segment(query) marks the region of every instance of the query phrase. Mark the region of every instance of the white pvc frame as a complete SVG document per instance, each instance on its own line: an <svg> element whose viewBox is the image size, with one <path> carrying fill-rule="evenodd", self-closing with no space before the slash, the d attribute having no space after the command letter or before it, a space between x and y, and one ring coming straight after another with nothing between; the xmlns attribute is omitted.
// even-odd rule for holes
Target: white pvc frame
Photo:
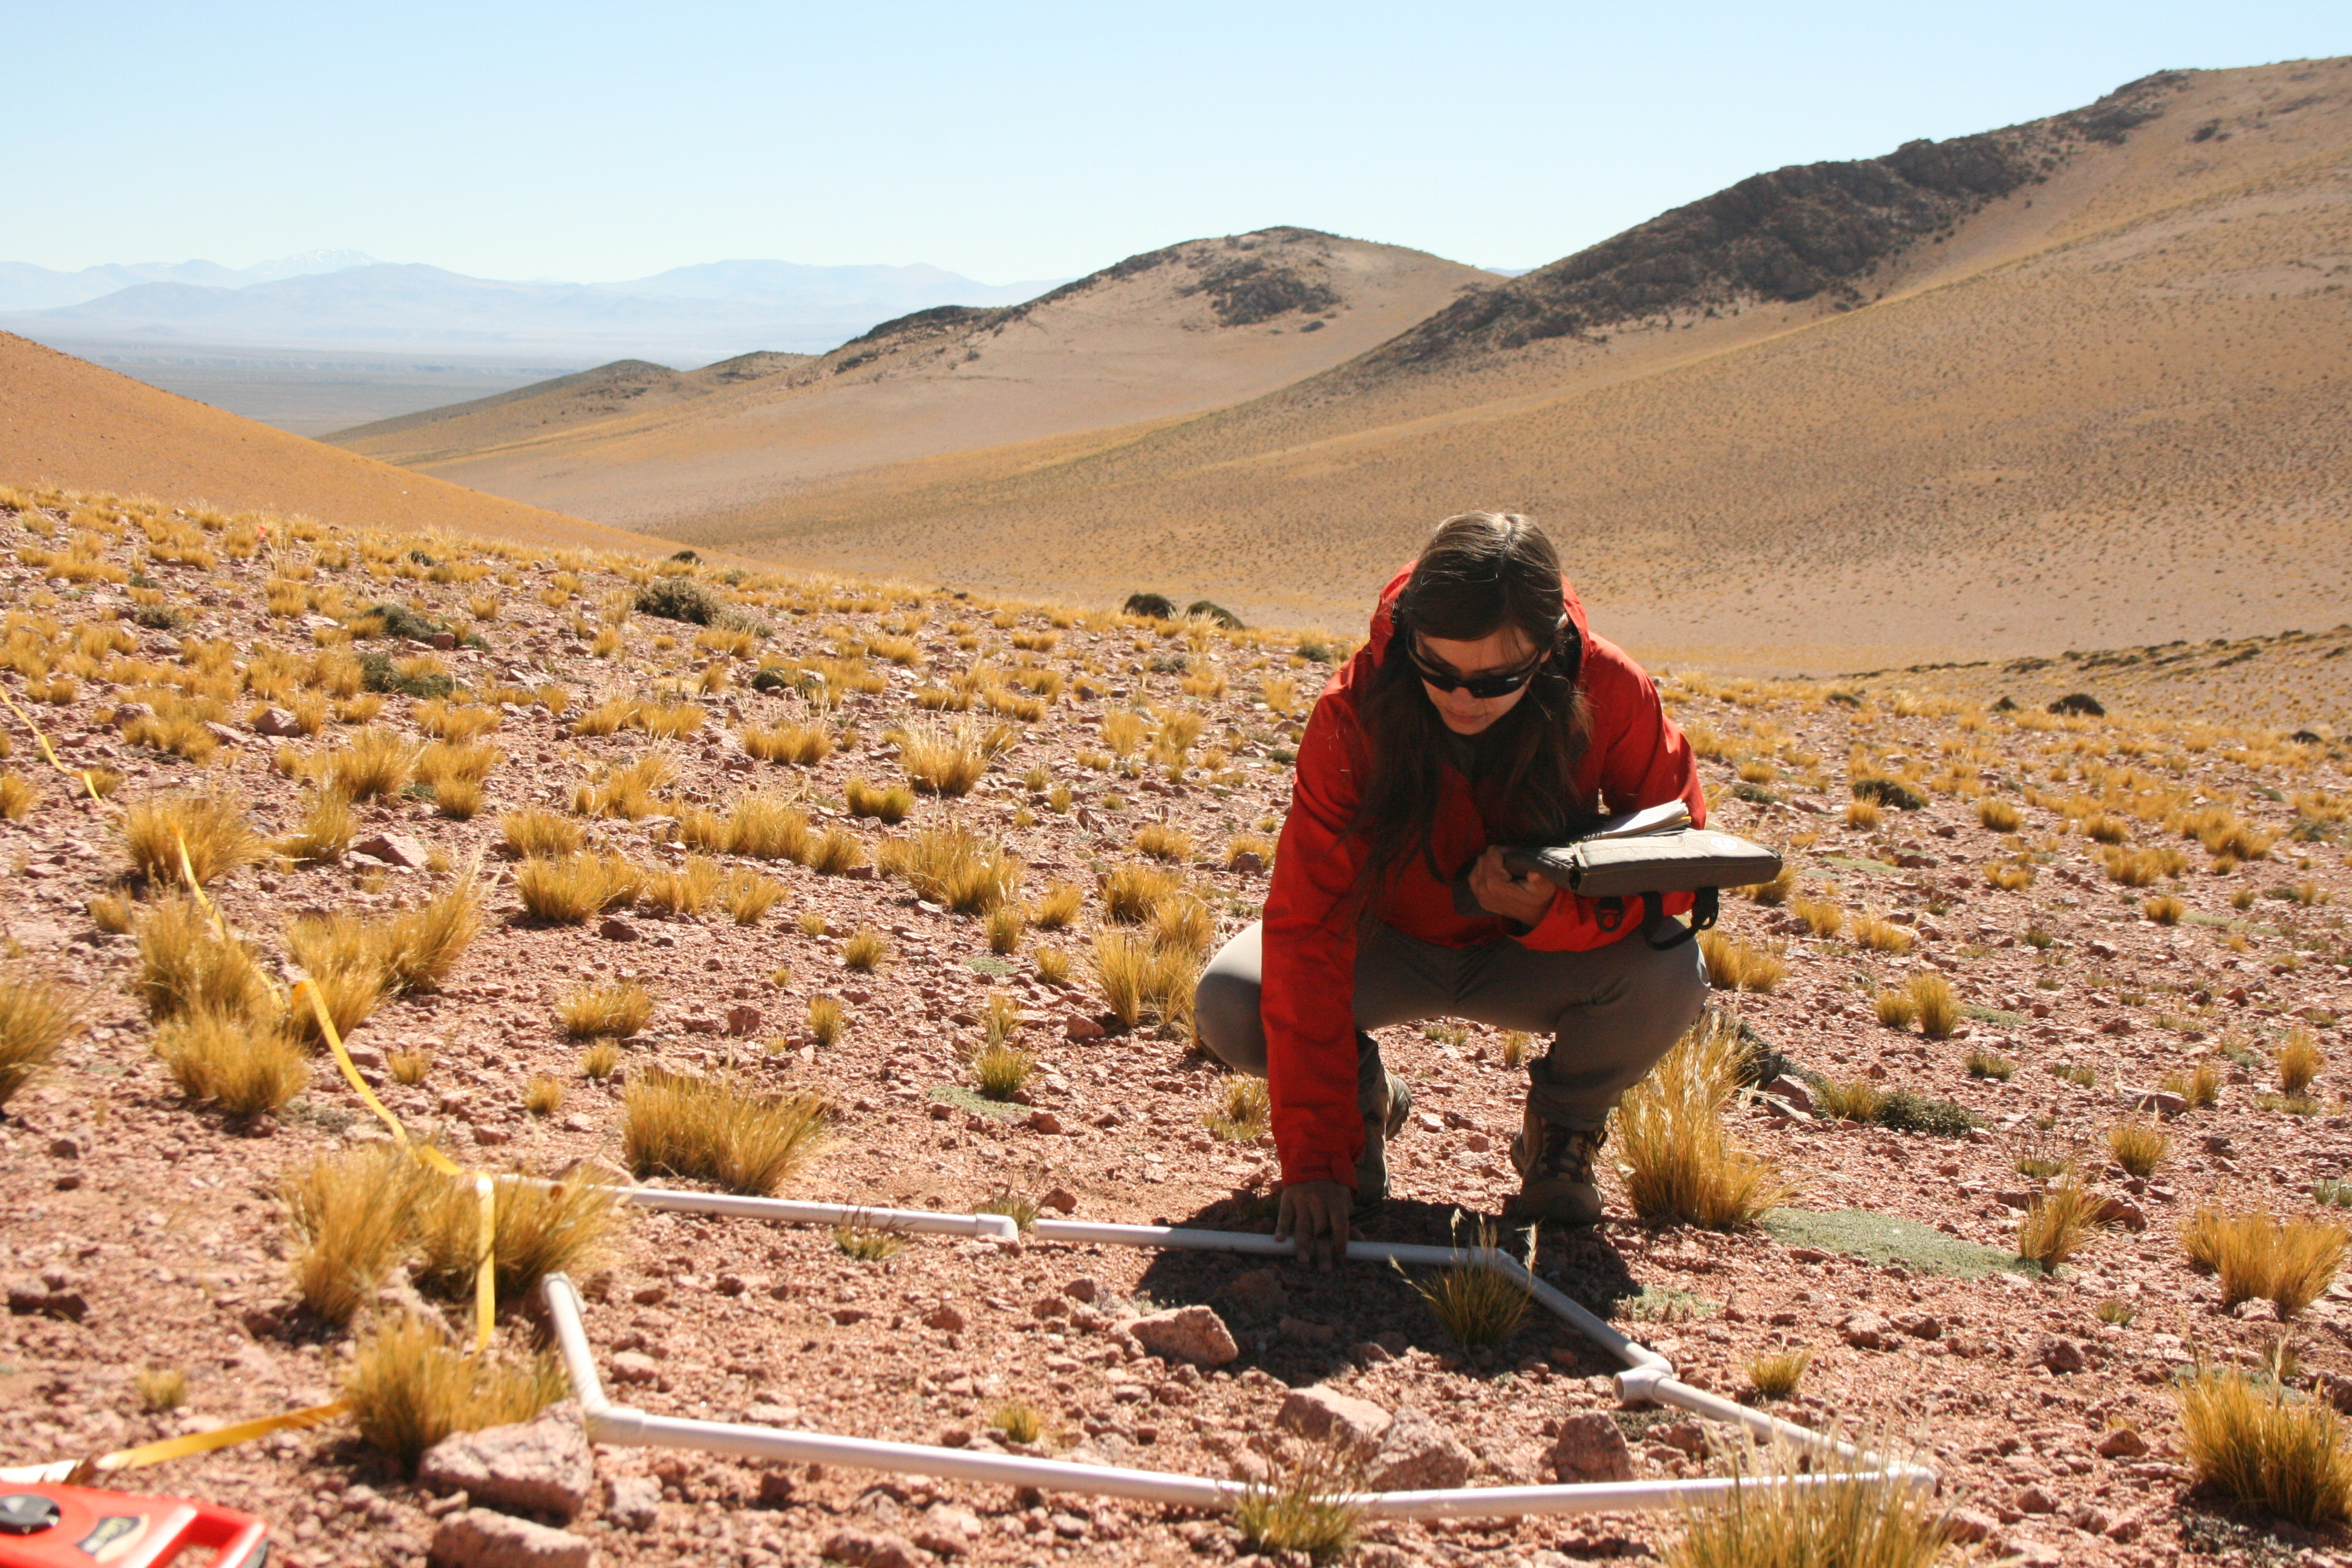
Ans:
<svg viewBox="0 0 2352 1568"><path fill-rule="evenodd" d="M1523 1515L1678 1510L1729 1500L1737 1489L1879 1481L1924 1490L1938 1484L1932 1468L1864 1453L1843 1442L1681 1383L1667 1360L1632 1340L1500 1251L1354 1240L1346 1248L1349 1259L1433 1266L1469 1263L1490 1268L1529 1291L1533 1299L1626 1365L1615 1377L1621 1398L1674 1406L1809 1452L1834 1455L1843 1462L1826 1473L1370 1492L1351 1499L1368 1518L1506 1518ZM549 1317L591 1441L614 1445L681 1448L744 1458L830 1465L1177 1505L1211 1511L1230 1510L1250 1489L1244 1481L648 1414L606 1398L585 1333L582 1296L567 1276L552 1273L545 1281ZM630 1186L619 1194L630 1205L793 1224L852 1224L1010 1241L1022 1234L1010 1216L864 1207ZM1297 1244L1263 1234L1038 1219L1028 1233L1040 1241L1293 1257Z"/></svg>

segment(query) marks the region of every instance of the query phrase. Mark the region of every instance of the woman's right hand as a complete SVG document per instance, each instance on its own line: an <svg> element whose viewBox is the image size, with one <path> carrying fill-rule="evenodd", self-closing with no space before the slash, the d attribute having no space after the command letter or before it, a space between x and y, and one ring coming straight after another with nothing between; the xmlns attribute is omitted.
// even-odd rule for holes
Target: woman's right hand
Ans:
<svg viewBox="0 0 2352 1568"><path fill-rule="evenodd" d="M1335 1257L1344 1260L1349 1239L1353 1191L1344 1184L1332 1181L1312 1181L1286 1185L1282 1193L1275 1233L1276 1239L1298 1238L1303 1244L1298 1254L1303 1260L1310 1257L1318 1269L1329 1272Z"/></svg>

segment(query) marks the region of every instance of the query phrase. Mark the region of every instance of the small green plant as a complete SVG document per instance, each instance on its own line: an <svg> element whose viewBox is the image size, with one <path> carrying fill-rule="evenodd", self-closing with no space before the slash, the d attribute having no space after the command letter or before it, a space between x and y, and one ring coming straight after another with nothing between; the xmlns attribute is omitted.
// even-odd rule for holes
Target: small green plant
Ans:
<svg viewBox="0 0 2352 1568"><path fill-rule="evenodd" d="M1047 1418L1042 1410L1026 1400L1018 1398L1000 1404L989 1415L990 1426L1013 1443L1028 1445L1039 1442L1047 1433Z"/></svg>
<svg viewBox="0 0 2352 1568"><path fill-rule="evenodd" d="M2110 1326L2128 1327L2137 1317L2137 1307L2120 1298L2110 1297L2102 1300L2095 1310L2095 1314L2100 1321Z"/></svg>
<svg viewBox="0 0 2352 1568"><path fill-rule="evenodd" d="M1980 1048L1971 1048L1965 1061L1966 1071L1972 1078L2008 1081L2013 1074L2014 1063L1998 1054Z"/></svg>
<svg viewBox="0 0 2352 1568"><path fill-rule="evenodd" d="M1264 1135L1270 1128L1270 1096L1265 1079L1241 1074L1228 1074L1219 1081L1217 1105L1201 1118L1203 1126L1214 1136L1234 1142L1249 1142Z"/></svg>
<svg viewBox="0 0 2352 1568"><path fill-rule="evenodd" d="M1365 1489L1363 1456L1338 1442L1315 1445L1278 1465L1265 1480L1250 1484L1234 1505L1234 1525L1250 1547L1268 1553L1301 1553L1317 1561L1338 1558L1352 1550L1362 1531L1363 1510L1359 1499Z"/></svg>
<svg viewBox="0 0 2352 1568"><path fill-rule="evenodd" d="M1453 1218L1456 1248L1468 1254L1429 1275L1411 1281L1443 1326L1464 1345L1475 1347L1502 1344L1517 1331L1532 1297L1528 1288L1496 1266L1503 1258L1497 1244L1497 1233L1491 1222L1481 1220L1475 1228L1471 1247L1462 1250L1459 1235L1461 1214L1457 1210ZM1528 1264L1532 1267L1537 1234L1529 1227Z"/></svg>
<svg viewBox="0 0 2352 1568"><path fill-rule="evenodd" d="M1000 1215L1013 1219L1019 1231L1029 1231L1037 1217L1040 1209L1034 1200L1006 1188L975 1206L975 1213Z"/></svg>
<svg viewBox="0 0 2352 1568"><path fill-rule="evenodd" d="M1747 1361L1744 1370L1750 1388L1758 1398L1771 1400L1786 1399L1795 1392L1810 1364L1812 1353L1810 1348L1801 1348L1759 1353Z"/></svg>
<svg viewBox="0 0 2352 1568"><path fill-rule="evenodd" d="M906 1246L906 1233L895 1226L852 1223L835 1226L833 1232L834 1242L841 1253L861 1261L880 1262L897 1255Z"/></svg>

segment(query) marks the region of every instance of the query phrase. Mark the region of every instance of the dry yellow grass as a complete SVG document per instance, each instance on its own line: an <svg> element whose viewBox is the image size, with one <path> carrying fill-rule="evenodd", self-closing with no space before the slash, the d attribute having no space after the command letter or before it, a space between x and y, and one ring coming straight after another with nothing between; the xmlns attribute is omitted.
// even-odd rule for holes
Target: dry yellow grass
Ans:
<svg viewBox="0 0 2352 1568"><path fill-rule="evenodd" d="M239 1016L268 1016L276 1008L272 987L252 951L240 942L222 940L215 926L193 899L173 895L150 904L136 926L141 965L138 989L152 1018L160 1021L187 1010L203 1009Z"/></svg>
<svg viewBox="0 0 2352 1568"><path fill-rule="evenodd" d="M736 854L761 859L807 863L812 852L807 816L778 796L754 791L737 799L724 822L724 847Z"/></svg>
<svg viewBox="0 0 2352 1568"><path fill-rule="evenodd" d="M877 786L863 778L854 777L845 782L844 795L847 810L856 816L874 818L887 825L897 825L912 813L916 803L912 791L902 786Z"/></svg>
<svg viewBox="0 0 2352 1568"><path fill-rule="evenodd" d="M1101 896L1107 916L1120 924L1139 924L1150 920L1163 903L1182 892L1182 879L1175 874L1139 862L1116 867L1102 875Z"/></svg>
<svg viewBox="0 0 2352 1568"><path fill-rule="evenodd" d="M316 1155L287 1173L279 1186L296 1247L290 1268L297 1296L310 1311L331 1323L347 1323L370 1303L391 1269L406 1258L414 1241L415 1207L428 1173L406 1149L388 1143L362 1147L346 1153Z"/></svg>
<svg viewBox="0 0 2352 1568"><path fill-rule="evenodd" d="M953 798L966 795L985 771L988 754L971 723L963 720L950 725L917 722L909 724L899 740L900 759L909 782L918 791Z"/></svg>
<svg viewBox="0 0 2352 1568"><path fill-rule="evenodd" d="M533 806L502 814L499 819L502 844L514 854L527 858L567 856L577 852L584 843L584 832L579 822L562 814L541 807Z"/></svg>
<svg viewBox="0 0 2352 1568"><path fill-rule="evenodd" d="M1752 1225L1765 1211L1785 1201L1797 1188L1772 1163L1738 1145L1724 1123L1724 1111L1738 1089L1740 1047L1737 1015L1712 1008L1676 1042L1650 1075L1627 1094L1612 1119L1611 1143L1628 1201L1641 1218L1652 1224L1689 1224L1719 1230Z"/></svg>
<svg viewBox="0 0 2352 1568"><path fill-rule="evenodd" d="M1702 931L1697 939L1706 961L1710 984L1719 989L1764 993L1773 991L1787 974L1786 962L1778 954L1729 938L1718 930Z"/></svg>
<svg viewBox="0 0 2352 1568"><path fill-rule="evenodd" d="M231 1117L244 1118L278 1111L308 1085L311 1075L304 1047L274 1018L257 1020L241 1014L199 1007L177 1012L158 1025L153 1047L175 1083L191 1100L211 1105Z"/></svg>
<svg viewBox="0 0 2352 1568"><path fill-rule="evenodd" d="M2250 1299L2269 1299L2283 1320L2294 1317L2326 1291L2342 1264L2352 1233L2335 1222L2299 1217L2281 1222L2263 1213L2234 1214L2210 1204L2199 1209L2182 1231L2182 1247L2193 1262L2217 1274L2225 1311Z"/></svg>
<svg viewBox="0 0 2352 1568"><path fill-rule="evenodd" d="M1930 1038L1942 1039L1950 1037L1962 1018L1959 1002L1948 980L1938 973L1922 973L1914 976L1908 989L1923 1033Z"/></svg>
<svg viewBox="0 0 2352 1568"><path fill-rule="evenodd" d="M389 728L370 725L349 737L328 755L324 775L328 786L349 800L359 801L397 795L414 782L421 748Z"/></svg>
<svg viewBox="0 0 2352 1568"><path fill-rule="evenodd" d="M129 806L122 822L123 845L133 871L155 884L180 883L191 872L198 885L208 887L219 878L259 858L265 845L247 819L244 802L231 795L219 793L200 795L172 797L138 803Z"/></svg>
<svg viewBox="0 0 2352 1568"><path fill-rule="evenodd" d="M635 980L623 980L578 988L559 1004L558 1018L568 1035L576 1039L597 1038L625 1038L641 1031L651 1017L656 1005L650 991Z"/></svg>
<svg viewBox="0 0 2352 1568"><path fill-rule="evenodd" d="M361 1438L412 1473L424 1453L452 1433L525 1421L567 1392L561 1364L551 1355L518 1358L491 1354L470 1356L449 1341L440 1328L410 1314L378 1323L358 1340L342 1387Z"/></svg>
<svg viewBox="0 0 2352 1568"><path fill-rule="evenodd" d="M525 861L516 874L515 889L525 909L536 919L562 924L582 924L602 912L634 900L640 883L640 869L622 856L584 851L557 858L536 858Z"/></svg>
<svg viewBox="0 0 2352 1568"><path fill-rule="evenodd" d="M988 842L957 823L883 840L876 856L884 872L905 879L922 898L967 914L990 914L1016 898L1025 874L1025 865L999 844Z"/></svg>
<svg viewBox="0 0 2352 1568"><path fill-rule="evenodd" d="M2343 1423L2332 1409L2315 1398L2290 1402L2277 1379L2261 1382L2237 1370L2202 1370L2180 1390L2180 1410L2186 1456L2202 1479L2238 1503L2314 1530L2352 1520L2352 1455L2347 1455Z"/></svg>
<svg viewBox="0 0 2352 1568"><path fill-rule="evenodd" d="M514 1173L494 1179L494 1239L491 1256L496 1297L502 1302L523 1299L551 1272L574 1272L584 1275L609 1259L620 1210L615 1188L608 1182L578 1173L555 1181L541 1182ZM425 1172L420 1178L413 1209L418 1285L458 1301L472 1299L480 1260L480 1199L473 1178ZM562 1081L547 1079L554 1088L560 1100Z"/></svg>
<svg viewBox="0 0 2352 1568"><path fill-rule="evenodd" d="M0 977L0 1110L52 1059L58 1048L80 1025L80 1007L72 995L48 980L11 976Z"/></svg>
<svg viewBox="0 0 2352 1568"><path fill-rule="evenodd" d="M823 1102L814 1096L773 1097L725 1079L706 1079L651 1069L632 1077L624 1102L625 1151L629 1168L640 1177L658 1173L709 1182L731 1191L761 1195L772 1193L818 1152L824 1141Z"/></svg>
<svg viewBox="0 0 2352 1568"><path fill-rule="evenodd" d="M2108 1131L2109 1150L2116 1162L2131 1175L2144 1179L2154 1174L2169 1152L2170 1139L2156 1123L2147 1121L2132 1121L2116 1124Z"/></svg>

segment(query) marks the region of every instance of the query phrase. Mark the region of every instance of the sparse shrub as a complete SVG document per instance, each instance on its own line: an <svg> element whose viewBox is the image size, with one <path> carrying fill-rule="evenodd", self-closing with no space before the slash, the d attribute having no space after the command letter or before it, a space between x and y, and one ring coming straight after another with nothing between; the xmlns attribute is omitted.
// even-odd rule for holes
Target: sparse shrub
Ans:
<svg viewBox="0 0 2352 1568"><path fill-rule="evenodd" d="M1676 1043L1647 1078L1630 1090L1612 1118L1618 1168L1635 1214L1650 1224L1689 1224L1719 1230L1748 1226L1795 1190L1773 1164L1735 1143L1723 1121L1725 1109L1739 1087L1742 1049L1737 1015L1711 1007Z"/></svg>
<svg viewBox="0 0 2352 1568"><path fill-rule="evenodd" d="M1907 1029L1917 1016L1917 1005L1909 991L1887 988L1878 991L1874 1003L1875 1015L1882 1025L1897 1029Z"/></svg>
<svg viewBox="0 0 2352 1568"><path fill-rule="evenodd" d="M623 980L575 989L558 1007L558 1017L568 1036L576 1039L628 1037L641 1031L651 1017L656 1004L650 992L635 980Z"/></svg>
<svg viewBox="0 0 2352 1568"><path fill-rule="evenodd" d="M688 576L666 576L638 587L632 605L637 614L707 627L718 622L725 613L724 604L712 589Z"/></svg>
<svg viewBox="0 0 2352 1568"><path fill-rule="evenodd" d="M2289 1403L2287 1392L2276 1378L2258 1381L2241 1370L2201 1370L2180 1392L2186 1457L2202 1479L2240 1504L2288 1520L2306 1529L2320 1529L2352 1519L2352 1456L2347 1456L2343 1422L2326 1404L2311 1398Z"/></svg>
<svg viewBox="0 0 2352 1568"><path fill-rule="evenodd" d="M1979 1047L1970 1050L1965 1063L1965 1069L1969 1077L2008 1081L2013 1074L2015 1065L2007 1058Z"/></svg>
<svg viewBox="0 0 2352 1568"><path fill-rule="evenodd" d="M835 1226L833 1236L837 1250L848 1257L866 1262L883 1261L897 1255L906 1245L906 1232L894 1226L856 1224Z"/></svg>
<svg viewBox="0 0 2352 1568"><path fill-rule="evenodd" d="M81 1020L79 1005L52 981L11 976L0 979L0 1110L52 1059L59 1045L79 1027Z"/></svg>
<svg viewBox="0 0 2352 1568"><path fill-rule="evenodd" d="M631 1171L640 1177L657 1173L709 1181L732 1191L760 1195L770 1194L814 1155L823 1142L824 1107L816 1097L767 1097L726 1079L706 1079L651 1069L632 1076L624 1103L625 1152Z"/></svg>
<svg viewBox="0 0 2352 1568"><path fill-rule="evenodd" d="M452 1433L525 1421L564 1394L566 1384L562 1366L551 1356L514 1359L488 1354L468 1357L437 1328L411 1314L381 1323L359 1340L342 1389L362 1441L391 1457L411 1474L424 1453Z"/></svg>

